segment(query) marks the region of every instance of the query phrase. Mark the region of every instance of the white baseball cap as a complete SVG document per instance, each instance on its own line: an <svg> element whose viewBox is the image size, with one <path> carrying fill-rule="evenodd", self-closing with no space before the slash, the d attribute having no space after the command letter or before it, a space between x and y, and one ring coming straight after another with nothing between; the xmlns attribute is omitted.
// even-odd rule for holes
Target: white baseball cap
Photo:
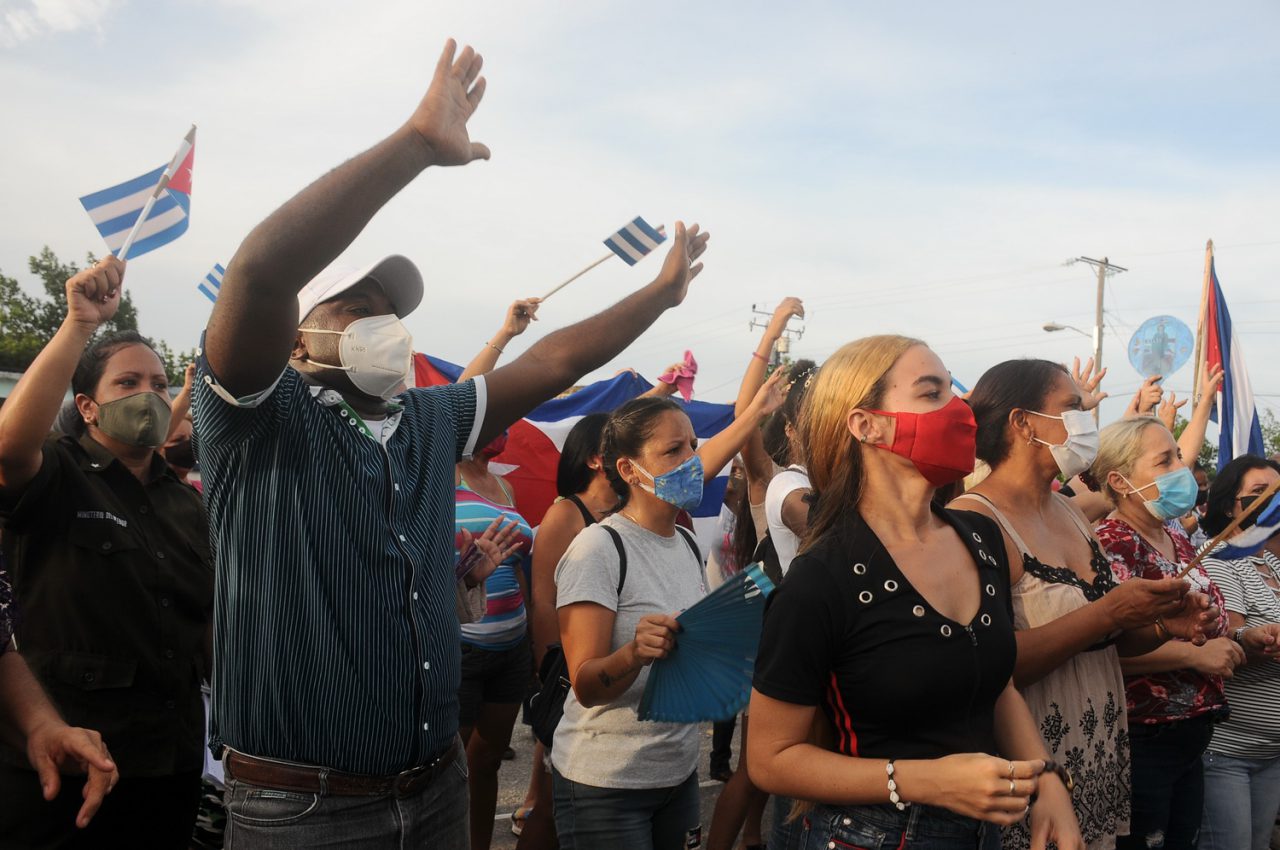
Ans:
<svg viewBox="0 0 1280 850"><path fill-rule="evenodd" d="M316 305L337 296L366 279L371 279L380 285L393 306L397 317L402 318L412 312L420 304L424 290L423 279L415 264L404 255L390 255L362 268L332 266L322 272L305 285L298 295L299 311L299 322L303 321Z"/></svg>

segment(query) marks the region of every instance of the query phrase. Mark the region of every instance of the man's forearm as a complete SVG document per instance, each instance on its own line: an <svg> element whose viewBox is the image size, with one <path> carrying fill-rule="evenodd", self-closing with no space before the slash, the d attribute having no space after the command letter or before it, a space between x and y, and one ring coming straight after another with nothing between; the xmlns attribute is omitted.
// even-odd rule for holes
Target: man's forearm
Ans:
<svg viewBox="0 0 1280 850"><path fill-rule="evenodd" d="M0 656L0 735L8 744L20 750L25 750L27 736L37 727L48 722L62 722L61 717L30 670L25 661L16 650L10 649Z"/></svg>

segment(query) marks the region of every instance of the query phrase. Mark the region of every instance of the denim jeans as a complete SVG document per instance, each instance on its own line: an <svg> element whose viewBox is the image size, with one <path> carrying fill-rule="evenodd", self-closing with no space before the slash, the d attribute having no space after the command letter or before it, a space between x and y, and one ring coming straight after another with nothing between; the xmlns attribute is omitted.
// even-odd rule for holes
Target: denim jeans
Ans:
<svg viewBox="0 0 1280 850"><path fill-rule="evenodd" d="M629 850L691 850L702 846L699 805L700 801L696 771L677 786L654 789L606 789L574 782L553 770L555 820L560 850L596 850L600 848L625 848Z"/></svg>
<svg viewBox="0 0 1280 850"><path fill-rule="evenodd" d="M455 750L451 769L441 771L432 782L409 796L339 796L278 790L228 779L224 798L228 816L224 838L225 850L282 850L296 848L428 848L444 850L469 850L467 761L460 743Z"/></svg>
<svg viewBox="0 0 1280 850"><path fill-rule="evenodd" d="M1191 719L1158 724L1130 723L1131 757L1132 809L1129 835L1117 839L1117 850L1192 850L1196 849L1204 802L1204 776L1201 758L1212 736L1213 722L1207 714Z"/></svg>
<svg viewBox="0 0 1280 850"><path fill-rule="evenodd" d="M896 850L906 847L916 850L1001 850L1000 828L941 808L916 804L900 812L891 804L840 807L821 805L804 815L793 824L792 837L799 836L798 846L804 850L847 850Z"/></svg>
<svg viewBox="0 0 1280 850"><path fill-rule="evenodd" d="M1269 759L1245 759L1228 756L1208 750L1203 755L1205 791L1199 850L1268 850L1280 805L1280 757Z"/></svg>

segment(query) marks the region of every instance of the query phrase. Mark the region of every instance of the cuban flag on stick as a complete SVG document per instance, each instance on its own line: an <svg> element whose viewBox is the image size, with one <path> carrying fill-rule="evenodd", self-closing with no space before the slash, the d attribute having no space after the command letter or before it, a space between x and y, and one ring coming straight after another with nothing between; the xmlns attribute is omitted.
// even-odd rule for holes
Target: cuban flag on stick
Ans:
<svg viewBox="0 0 1280 850"><path fill-rule="evenodd" d="M1278 479L1247 503L1241 498L1242 511L1235 516L1231 523L1206 544L1177 576L1184 577L1207 556L1222 560L1236 560L1254 555L1280 532L1280 499L1273 498L1280 487Z"/></svg>
<svg viewBox="0 0 1280 850"><path fill-rule="evenodd" d="M545 300L592 269L616 255L622 259L630 266L635 264L666 239L663 225L653 229L642 217L638 217L605 239L604 244L610 249L610 253L604 255L549 291L541 300Z"/></svg>
<svg viewBox="0 0 1280 850"><path fill-rule="evenodd" d="M212 302L216 303L225 269L219 264L216 263L211 270L197 285L198 290L203 294Z"/></svg>
<svg viewBox="0 0 1280 850"><path fill-rule="evenodd" d="M560 452L573 425L587 414L611 411L651 388L647 381L628 371L613 378L588 385L569 395L546 402L510 427L506 447L492 462L492 471L502 475L513 486L517 508L531 526L536 527L557 496L555 485ZM727 468L704 488L704 497L699 506L690 512L703 554L711 551L729 472ZM733 422L733 405L690 401L681 405L690 418L699 439L706 440ZM462 372L461 366L417 352L414 356L414 380L419 387L453 383Z"/></svg>
<svg viewBox="0 0 1280 850"><path fill-rule="evenodd" d="M196 127L193 125L169 164L118 185L84 196L80 200L110 251L121 259L139 256L171 242L186 232L188 225Z"/></svg>
<svg viewBox="0 0 1280 850"><path fill-rule="evenodd" d="M1212 418L1219 425L1218 466L1219 470L1234 458L1247 453L1263 455L1265 451L1259 419L1240 340L1234 333L1232 321L1217 278L1210 240L1207 249L1206 269L1197 340L1198 364L1222 367L1223 381Z"/></svg>

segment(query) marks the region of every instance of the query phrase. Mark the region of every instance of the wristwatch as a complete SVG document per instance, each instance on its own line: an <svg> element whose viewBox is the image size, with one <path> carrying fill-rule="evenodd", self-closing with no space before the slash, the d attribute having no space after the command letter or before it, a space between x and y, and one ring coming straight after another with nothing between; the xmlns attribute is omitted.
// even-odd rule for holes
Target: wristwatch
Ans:
<svg viewBox="0 0 1280 850"><path fill-rule="evenodd" d="M1241 626L1233 631L1232 636L1232 640L1238 644L1243 645L1243 640L1244 634L1249 628L1245 626Z"/></svg>

